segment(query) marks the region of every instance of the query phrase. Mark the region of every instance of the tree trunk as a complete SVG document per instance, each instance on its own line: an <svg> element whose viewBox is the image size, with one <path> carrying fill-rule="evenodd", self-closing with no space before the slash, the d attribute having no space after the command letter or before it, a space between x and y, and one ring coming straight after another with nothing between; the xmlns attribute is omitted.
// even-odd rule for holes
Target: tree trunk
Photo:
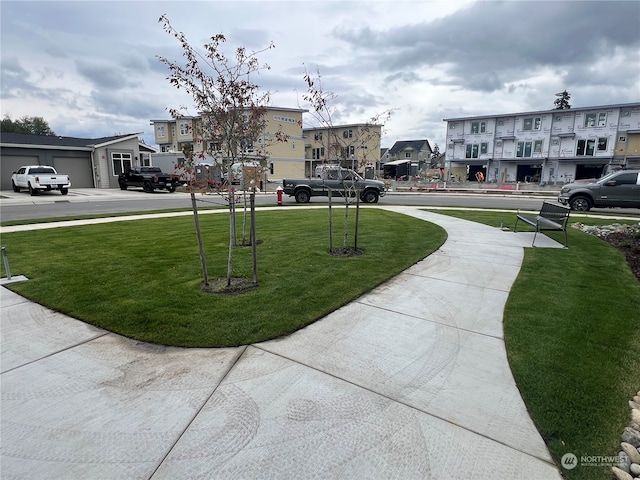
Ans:
<svg viewBox="0 0 640 480"><path fill-rule="evenodd" d="M243 191L243 217L242 234L242 238L241 245L246 245L246 241L247 219L247 196L246 191L247 190Z"/></svg>
<svg viewBox="0 0 640 480"><path fill-rule="evenodd" d="M348 223L349 205L349 192L345 190L345 208L344 221L343 244L343 249L347 250L348 246L348 235L349 227Z"/></svg>
<svg viewBox="0 0 640 480"><path fill-rule="evenodd" d="M329 223L329 252L333 254L333 250L332 231L333 230L332 223L332 192L331 188L328 188L328 201Z"/></svg>
<svg viewBox="0 0 640 480"><path fill-rule="evenodd" d="M252 248L253 279L253 282L256 286L258 282L257 269L257 241L256 237L255 216L255 187L250 196L250 209L251 215L250 236L250 240Z"/></svg>
<svg viewBox="0 0 640 480"><path fill-rule="evenodd" d="M236 243L236 234L235 203L235 199L232 191L229 197L230 225L230 229L229 248L228 256L227 279L227 287L231 286L231 282L233 266L233 250Z"/></svg>
<svg viewBox="0 0 640 480"><path fill-rule="evenodd" d="M358 234L359 218L359 214L360 198L357 192L356 193L356 212L355 216L354 237L354 253L357 252L358 246Z"/></svg>
<svg viewBox="0 0 640 480"><path fill-rule="evenodd" d="M204 284L208 286L209 284L207 268L205 253L204 251L202 238L199 220L195 195L192 191L190 195L191 197L192 207L193 211L199 250L200 257L204 280Z"/></svg>

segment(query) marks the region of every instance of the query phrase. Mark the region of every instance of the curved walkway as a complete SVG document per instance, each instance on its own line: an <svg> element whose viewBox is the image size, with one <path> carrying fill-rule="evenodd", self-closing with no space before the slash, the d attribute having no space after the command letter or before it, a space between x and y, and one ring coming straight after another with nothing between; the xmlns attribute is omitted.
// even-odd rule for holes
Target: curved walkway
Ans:
<svg viewBox="0 0 640 480"><path fill-rule="evenodd" d="M502 315L508 292L519 271L525 247L531 246L532 233L514 233L409 207L382 207L433 222L448 230L448 240L437 252L364 296L289 337L244 347L217 349L184 349L143 344L90 326L43 308L1 287L2 341L1 367L2 477L40 479L157 479L359 478L446 479L561 479L559 473L530 418L510 372L503 340ZM538 247L562 247L543 235L535 242Z"/></svg>

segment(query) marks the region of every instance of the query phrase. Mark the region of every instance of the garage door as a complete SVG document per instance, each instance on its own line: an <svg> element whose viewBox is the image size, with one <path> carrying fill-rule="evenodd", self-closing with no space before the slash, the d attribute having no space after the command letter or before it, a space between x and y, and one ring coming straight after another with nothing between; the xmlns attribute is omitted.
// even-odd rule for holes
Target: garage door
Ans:
<svg viewBox="0 0 640 480"><path fill-rule="evenodd" d="M0 159L0 190L11 190L11 176L13 171L17 171L21 166L28 165L39 165L39 158L36 156L16 156L2 155Z"/></svg>
<svg viewBox="0 0 640 480"><path fill-rule="evenodd" d="M53 160L53 165L59 173L68 174L71 180L72 189L77 188L93 188L94 186L90 159L80 158L54 157Z"/></svg>

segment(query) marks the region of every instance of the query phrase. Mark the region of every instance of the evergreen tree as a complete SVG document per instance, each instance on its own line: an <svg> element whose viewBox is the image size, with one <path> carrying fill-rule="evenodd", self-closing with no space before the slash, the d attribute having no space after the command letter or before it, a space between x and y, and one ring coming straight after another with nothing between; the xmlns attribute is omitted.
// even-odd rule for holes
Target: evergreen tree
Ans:
<svg viewBox="0 0 640 480"><path fill-rule="evenodd" d="M570 109L572 105L568 104L571 97L567 90L562 91L564 92L556 93L555 95L560 98L558 98L554 101L555 109Z"/></svg>

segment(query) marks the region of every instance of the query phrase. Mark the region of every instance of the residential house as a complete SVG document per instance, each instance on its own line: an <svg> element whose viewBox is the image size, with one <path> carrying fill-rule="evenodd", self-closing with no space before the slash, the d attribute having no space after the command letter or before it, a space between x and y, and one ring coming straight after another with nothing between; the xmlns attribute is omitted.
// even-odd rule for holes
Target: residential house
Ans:
<svg viewBox="0 0 640 480"><path fill-rule="evenodd" d="M302 129L305 140L305 164L304 177L312 176L317 166L327 163L332 164L339 164L346 168L350 168L370 178L376 175L380 168L380 156L381 150L380 146L382 126L374 124L350 124L330 127L319 127Z"/></svg>
<svg viewBox="0 0 640 480"><path fill-rule="evenodd" d="M51 165L59 172L70 176L73 188L118 188L118 175L132 165L142 165L149 164L150 156L156 149L138 141L142 132L130 134L88 139L71 137L35 135L11 133L2 133L0 140L0 169L1 189L11 189L11 173L24 165Z"/></svg>
<svg viewBox="0 0 640 480"><path fill-rule="evenodd" d="M271 179L281 179L287 177L298 177L303 175L305 170L305 151L302 128L302 114L308 110L300 109L273 107L267 107L265 118L265 128L260 137L247 143L246 147L249 158L256 152L260 151L267 155L265 166ZM207 152L212 153L219 152L223 156L222 147L214 138L199 138L197 133L199 125L202 121L202 116L186 116L168 120L151 120L150 122L154 129L154 136L161 152L180 154L186 144L192 145L194 153ZM277 139L278 131L287 137L286 143Z"/></svg>
<svg viewBox="0 0 640 480"><path fill-rule="evenodd" d="M384 178L396 178L411 177L416 175L421 171L429 168L432 154L433 152L428 140L419 140L397 141L386 153L383 165Z"/></svg>
<svg viewBox="0 0 640 480"><path fill-rule="evenodd" d="M640 103L631 103L566 109L443 119L447 123L445 167L449 180L475 180L479 171L487 181L500 183L515 182L565 183L580 179L596 178L610 170L625 167L640 168Z"/></svg>

